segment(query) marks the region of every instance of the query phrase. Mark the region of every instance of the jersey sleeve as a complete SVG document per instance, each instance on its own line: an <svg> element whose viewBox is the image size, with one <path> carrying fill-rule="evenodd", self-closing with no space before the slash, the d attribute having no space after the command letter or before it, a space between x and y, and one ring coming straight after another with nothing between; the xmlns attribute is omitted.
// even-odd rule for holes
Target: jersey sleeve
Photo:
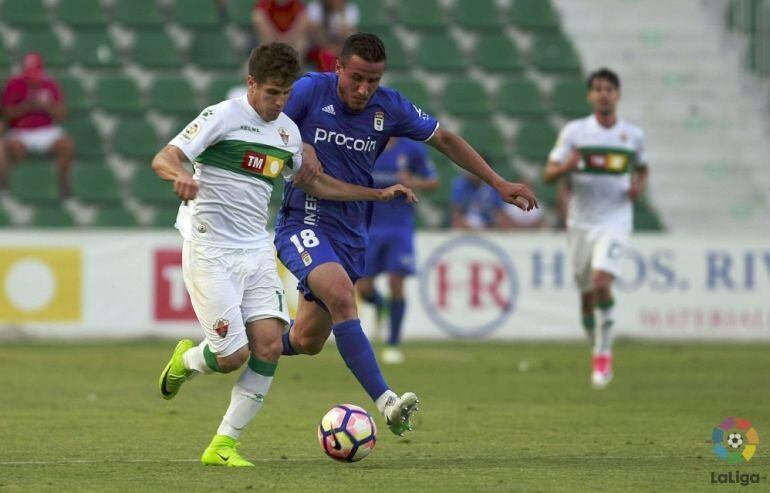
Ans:
<svg viewBox="0 0 770 493"><path fill-rule="evenodd" d="M283 110L284 113L299 126L306 116L308 112L309 104L312 98L313 88L313 78L309 75L305 75L295 82L288 100Z"/></svg>
<svg viewBox="0 0 770 493"><path fill-rule="evenodd" d="M292 161L290 166L284 166L282 173L284 180L289 181L293 180L294 176L298 173L301 168L302 164L302 146L300 145L299 149L292 157Z"/></svg>
<svg viewBox="0 0 770 493"><path fill-rule="evenodd" d="M645 137L643 130L639 129L636 136L636 142L637 156L635 164L635 168L641 168L647 166L648 162L647 157Z"/></svg>
<svg viewBox="0 0 770 493"><path fill-rule="evenodd" d="M393 103L396 107L396 112L398 116L398 121L394 128L394 134L392 135L407 137L413 140L423 142L429 140L434 134L438 128L439 122L433 117L412 103L399 93L394 91L396 96Z"/></svg>
<svg viewBox="0 0 770 493"><path fill-rule="evenodd" d="M574 137L573 139L575 125L571 124L567 124L560 132L554 147L549 154L549 160L561 163L565 161L574 147Z"/></svg>
<svg viewBox="0 0 770 493"><path fill-rule="evenodd" d="M207 148L219 141L224 133L225 114L222 107L218 106L214 106L205 109L200 115L191 122L175 137L168 143L179 148L187 157L192 162Z"/></svg>
<svg viewBox="0 0 770 493"><path fill-rule="evenodd" d="M415 144L412 149L409 155L409 162L408 166L411 173L413 173L422 178L427 179L436 179L437 173L435 165L424 145Z"/></svg>

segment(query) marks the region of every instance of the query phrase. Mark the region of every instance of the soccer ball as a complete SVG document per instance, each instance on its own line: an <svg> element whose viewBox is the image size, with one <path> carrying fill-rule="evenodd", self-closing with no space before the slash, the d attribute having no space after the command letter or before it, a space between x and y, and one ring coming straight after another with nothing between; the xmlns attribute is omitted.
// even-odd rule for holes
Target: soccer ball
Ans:
<svg viewBox="0 0 770 493"><path fill-rule="evenodd" d="M318 438L320 446L327 455L333 459L343 462L355 462L363 459L370 454L376 443L376 425L370 416L363 408L350 404L341 404L335 406L324 415L318 427Z"/></svg>

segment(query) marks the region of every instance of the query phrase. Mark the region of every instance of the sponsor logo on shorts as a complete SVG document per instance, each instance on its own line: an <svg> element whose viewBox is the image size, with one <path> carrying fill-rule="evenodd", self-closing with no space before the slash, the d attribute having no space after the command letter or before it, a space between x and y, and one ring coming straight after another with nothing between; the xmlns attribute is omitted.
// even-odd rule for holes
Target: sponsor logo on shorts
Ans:
<svg viewBox="0 0 770 493"><path fill-rule="evenodd" d="M213 328L221 338L225 338L229 329L229 321L222 318L218 318L214 324Z"/></svg>
<svg viewBox="0 0 770 493"><path fill-rule="evenodd" d="M302 261L305 266L309 266L312 262L312 258L310 254L306 251L303 251L301 254Z"/></svg>

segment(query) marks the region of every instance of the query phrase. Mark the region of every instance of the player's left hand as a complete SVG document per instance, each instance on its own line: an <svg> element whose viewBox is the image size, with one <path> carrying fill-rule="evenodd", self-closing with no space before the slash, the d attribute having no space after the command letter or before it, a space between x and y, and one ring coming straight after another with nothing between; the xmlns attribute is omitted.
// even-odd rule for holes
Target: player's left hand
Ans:
<svg viewBox="0 0 770 493"><path fill-rule="evenodd" d="M503 200L507 203L512 204L525 211L529 211L539 207L535 195L530 188L526 185L518 183L507 182L503 182L495 187Z"/></svg>
<svg viewBox="0 0 770 493"><path fill-rule="evenodd" d="M315 181L323 171L322 165L318 159L315 149L311 146L303 143L302 165L294 180L295 185L302 187L301 186L309 184Z"/></svg>
<svg viewBox="0 0 770 493"><path fill-rule="evenodd" d="M419 202L418 198L410 188L400 184L395 185L379 190L378 201L389 201L394 199L399 196L404 195L406 203L415 203Z"/></svg>

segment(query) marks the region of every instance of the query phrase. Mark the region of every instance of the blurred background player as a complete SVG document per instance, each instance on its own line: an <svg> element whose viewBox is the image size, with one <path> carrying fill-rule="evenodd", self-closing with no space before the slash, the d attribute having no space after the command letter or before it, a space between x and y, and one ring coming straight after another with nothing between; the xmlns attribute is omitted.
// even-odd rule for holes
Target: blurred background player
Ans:
<svg viewBox="0 0 770 493"><path fill-rule="evenodd" d="M356 4L345 0L316 0L309 4L307 10L310 28L311 47L306 58L316 66L318 71L333 71L345 39L356 31L359 20L359 9Z"/></svg>
<svg viewBox="0 0 770 493"><path fill-rule="evenodd" d="M36 52L30 52L25 55L22 61L22 71L8 80L2 94L2 111L9 124L9 128L4 137L8 160L0 161L0 188L6 187L8 179L8 166L24 159L28 153L43 154L53 153L56 162L59 190L62 197L69 196L69 186L70 172L75 149L74 141L67 135L59 124L66 117L66 109L64 97L56 80L45 73L42 55Z"/></svg>
<svg viewBox="0 0 770 493"><path fill-rule="evenodd" d="M511 222L505 211L505 203L493 187L486 183L476 176L469 173L461 173L453 179L450 201L451 207L451 227L455 229L465 229L476 230L494 228L510 228Z"/></svg>
<svg viewBox="0 0 770 493"><path fill-rule="evenodd" d="M309 42L309 24L306 4L301 0L256 0L252 15L252 21L255 34L259 43L282 42L292 46L299 54L300 60L304 60Z"/></svg>
<svg viewBox="0 0 770 493"><path fill-rule="evenodd" d="M389 315L389 334L387 345L382 354L383 363L398 364L405 358L399 348L401 331L406 305L404 294L404 281L406 277L415 273L415 257L414 240L415 228L414 207L399 198L386 204L374 204L369 232L364 275L356 284L360 296L367 302L373 304L377 313L377 322L379 326L381 313L385 307L385 301L374 285L375 276L387 272L390 290ZM376 188L401 183L416 191L433 191L439 186L435 167L424 145L405 138L391 138L376 162L372 175Z"/></svg>
<svg viewBox="0 0 770 493"><path fill-rule="evenodd" d="M621 259L633 226L633 201L640 197L646 187L648 172L643 131L638 127L617 117L617 105L620 99L620 80L614 72L605 68L592 73L588 79L588 100L595 110L592 115L570 122L563 128L549 157L544 176L546 182L551 183L568 176L571 195L569 200L567 221L568 243L576 281L581 293L581 312L584 329L593 345L593 360L592 383L596 388L604 388L612 378L613 309L615 304L611 290L613 280L619 273ZM594 315L594 309L598 308L598 321Z"/></svg>
<svg viewBox="0 0 770 493"><path fill-rule="evenodd" d="M284 337L284 354L318 354L333 331L340 355L386 419L390 430L398 436L413 428L410 419L419 402L415 393L408 392L399 397L385 382L370 343L362 328L357 309L354 284L363 274L370 209L368 204L321 200L296 189L290 182L285 189L281 213L276 222L276 246L280 259L299 281L298 289L302 291L294 324ZM496 173L463 138L439 127L438 121L414 105L395 90L379 87L386 65L385 46L375 34L357 33L346 39L334 73L309 73L296 82L285 112L300 128L307 156L314 148L326 172L344 181L364 185L370 184L375 160L392 136L402 136L429 143L462 167L478 175L495 187L505 200L526 209L538 207L534 195L526 186L507 182Z"/></svg>

